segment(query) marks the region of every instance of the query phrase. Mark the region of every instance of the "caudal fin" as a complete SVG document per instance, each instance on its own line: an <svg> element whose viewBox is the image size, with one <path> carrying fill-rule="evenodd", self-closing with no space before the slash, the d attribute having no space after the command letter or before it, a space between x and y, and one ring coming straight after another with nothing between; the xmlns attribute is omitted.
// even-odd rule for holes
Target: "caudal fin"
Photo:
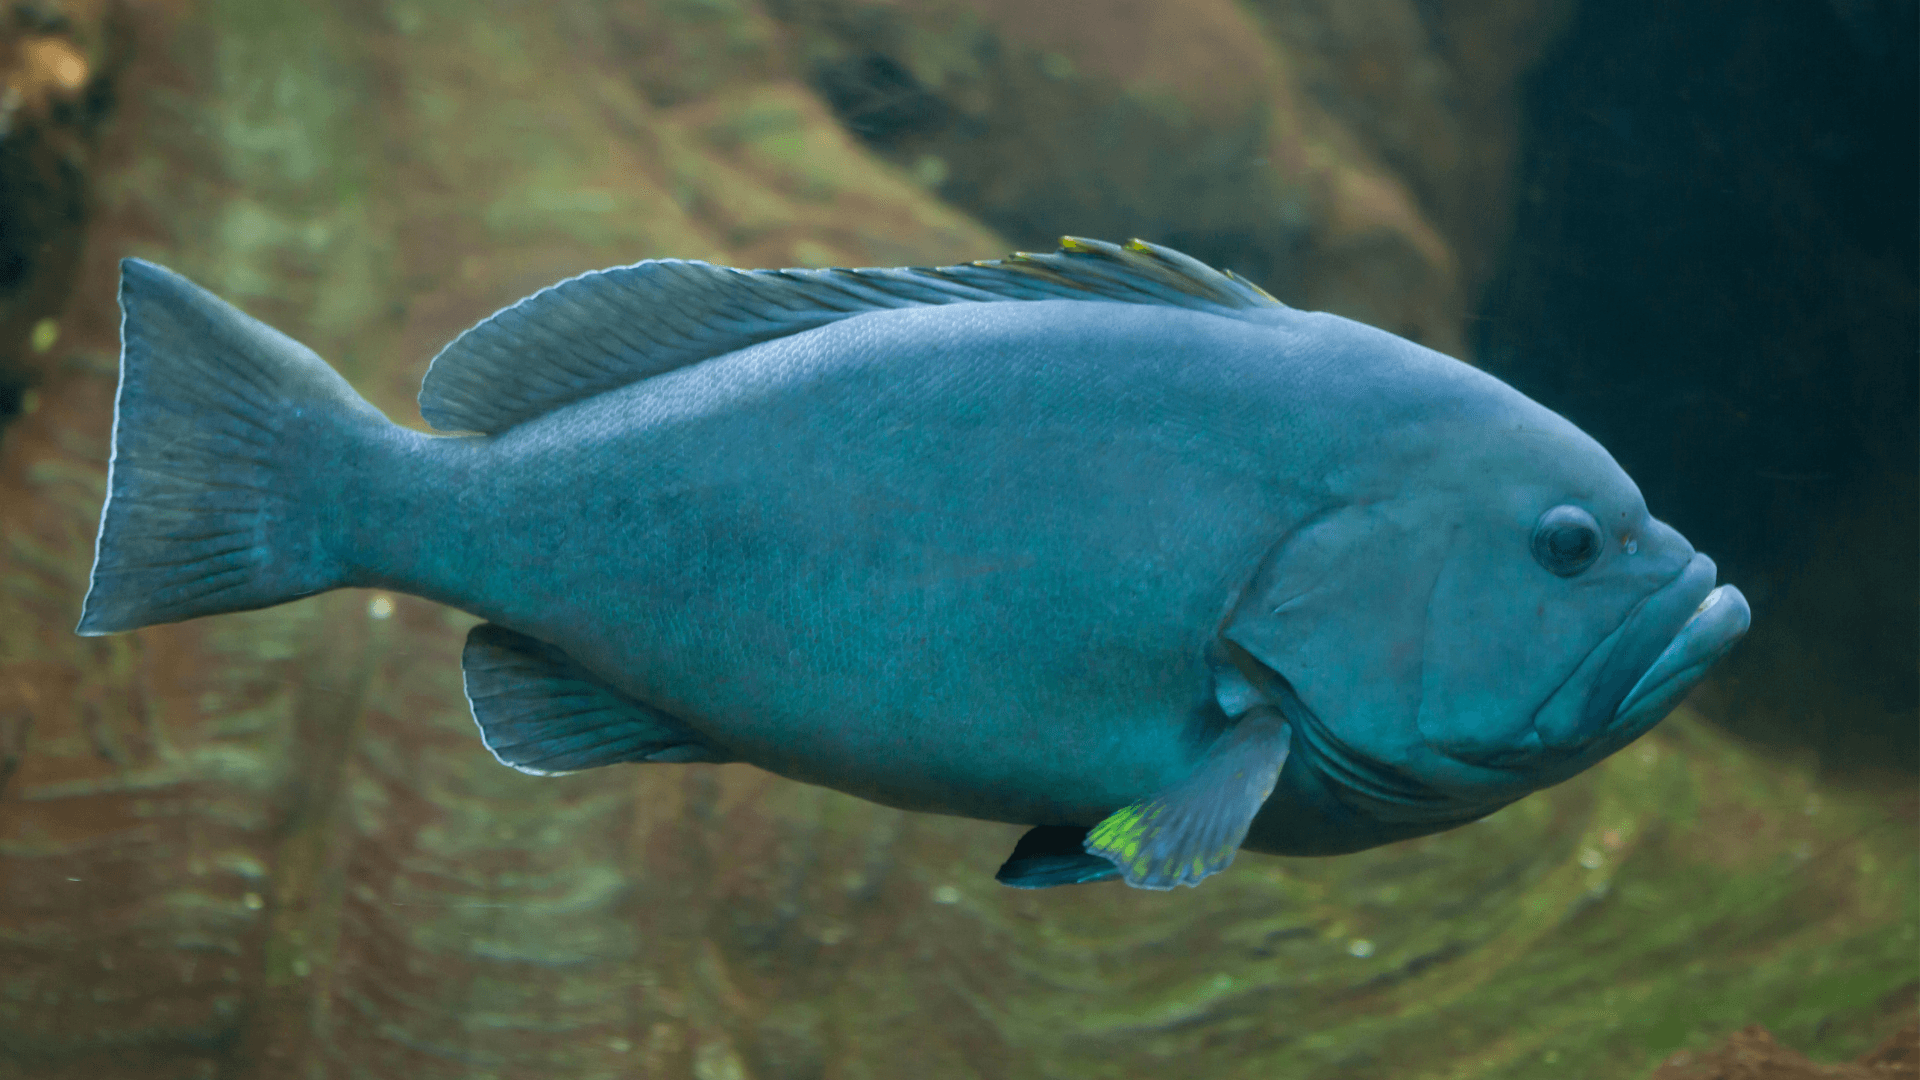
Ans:
<svg viewBox="0 0 1920 1080"><path fill-rule="evenodd" d="M121 262L122 351L108 482L92 575L77 632L93 636L212 614L264 607L339 586L344 572L325 546L303 464L314 460L313 446L364 438L369 425L389 424L315 353L167 269L136 259Z"/></svg>

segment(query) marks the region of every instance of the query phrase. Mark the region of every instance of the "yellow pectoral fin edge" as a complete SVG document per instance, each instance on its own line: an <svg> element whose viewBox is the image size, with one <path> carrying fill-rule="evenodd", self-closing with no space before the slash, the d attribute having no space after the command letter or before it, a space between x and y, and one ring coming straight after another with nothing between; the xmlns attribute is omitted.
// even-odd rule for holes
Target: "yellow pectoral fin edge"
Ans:
<svg viewBox="0 0 1920 1080"><path fill-rule="evenodd" d="M1107 858L1120 867L1129 880L1137 883L1156 875L1155 860L1144 856L1142 850L1156 833L1155 823L1166 807L1150 803L1131 805L1115 812L1089 832L1085 845L1087 852ZM1232 862L1238 845L1228 844L1209 852L1193 853L1168 853L1159 860L1157 877L1186 880L1193 883L1226 869Z"/></svg>
<svg viewBox="0 0 1920 1080"><path fill-rule="evenodd" d="M1135 861L1143 842L1149 833L1152 820L1157 817L1159 808L1136 804L1121 808L1102 821L1089 833L1085 846L1090 853L1103 855L1123 864L1130 864Z"/></svg>

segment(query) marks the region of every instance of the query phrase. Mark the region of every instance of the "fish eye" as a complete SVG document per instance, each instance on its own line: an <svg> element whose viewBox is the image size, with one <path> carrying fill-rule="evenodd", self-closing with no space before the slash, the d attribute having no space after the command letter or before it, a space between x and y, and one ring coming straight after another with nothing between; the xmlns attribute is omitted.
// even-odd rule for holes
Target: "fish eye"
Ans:
<svg viewBox="0 0 1920 1080"><path fill-rule="evenodd" d="M1602 548L1602 537L1597 523L1589 512L1577 506L1562 505L1551 508L1541 515L1533 533L1531 547L1534 557L1544 568L1561 577L1571 577L1585 570L1597 560Z"/></svg>

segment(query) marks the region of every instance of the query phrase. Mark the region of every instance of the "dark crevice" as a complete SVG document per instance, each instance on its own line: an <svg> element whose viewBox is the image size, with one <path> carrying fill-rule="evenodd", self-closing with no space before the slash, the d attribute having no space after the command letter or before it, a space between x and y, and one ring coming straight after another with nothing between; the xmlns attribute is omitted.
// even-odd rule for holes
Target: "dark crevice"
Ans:
<svg viewBox="0 0 1920 1080"><path fill-rule="evenodd" d="M911 137L935 135L953 120L947 104L921 84L907 69L883 54L865 53L819 66L814 73L814 82L846 128L877 149L893 149Z"/></svg>

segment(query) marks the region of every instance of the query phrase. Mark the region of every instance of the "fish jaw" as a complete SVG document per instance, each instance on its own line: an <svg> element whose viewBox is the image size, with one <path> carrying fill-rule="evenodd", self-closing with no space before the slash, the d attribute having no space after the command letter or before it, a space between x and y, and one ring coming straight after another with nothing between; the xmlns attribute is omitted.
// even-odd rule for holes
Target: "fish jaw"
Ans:
<svg viewBox="0 0 1920 1080"><path fill-rule="evenodd" d="M1637 735L1663 718L1746 633L1751 623L1751 611L1743 594L1733 585L1719 585L1706 596L1664 650L1630 690L1616 710L1612 723L1613 729Z"/></svg>
<svg viewBox="0 0 1920 1080"><path fill-rule="evenodd" d="M1659 721L1744 634L1751 618L1743 595L1731 586L1715 587L1716 569L1711 559L1696 552L1680 574L1641 603L1535 717L1535 731L1543 747L1573 756L1565 763L1575 771L1623 746Z"/></svg>

